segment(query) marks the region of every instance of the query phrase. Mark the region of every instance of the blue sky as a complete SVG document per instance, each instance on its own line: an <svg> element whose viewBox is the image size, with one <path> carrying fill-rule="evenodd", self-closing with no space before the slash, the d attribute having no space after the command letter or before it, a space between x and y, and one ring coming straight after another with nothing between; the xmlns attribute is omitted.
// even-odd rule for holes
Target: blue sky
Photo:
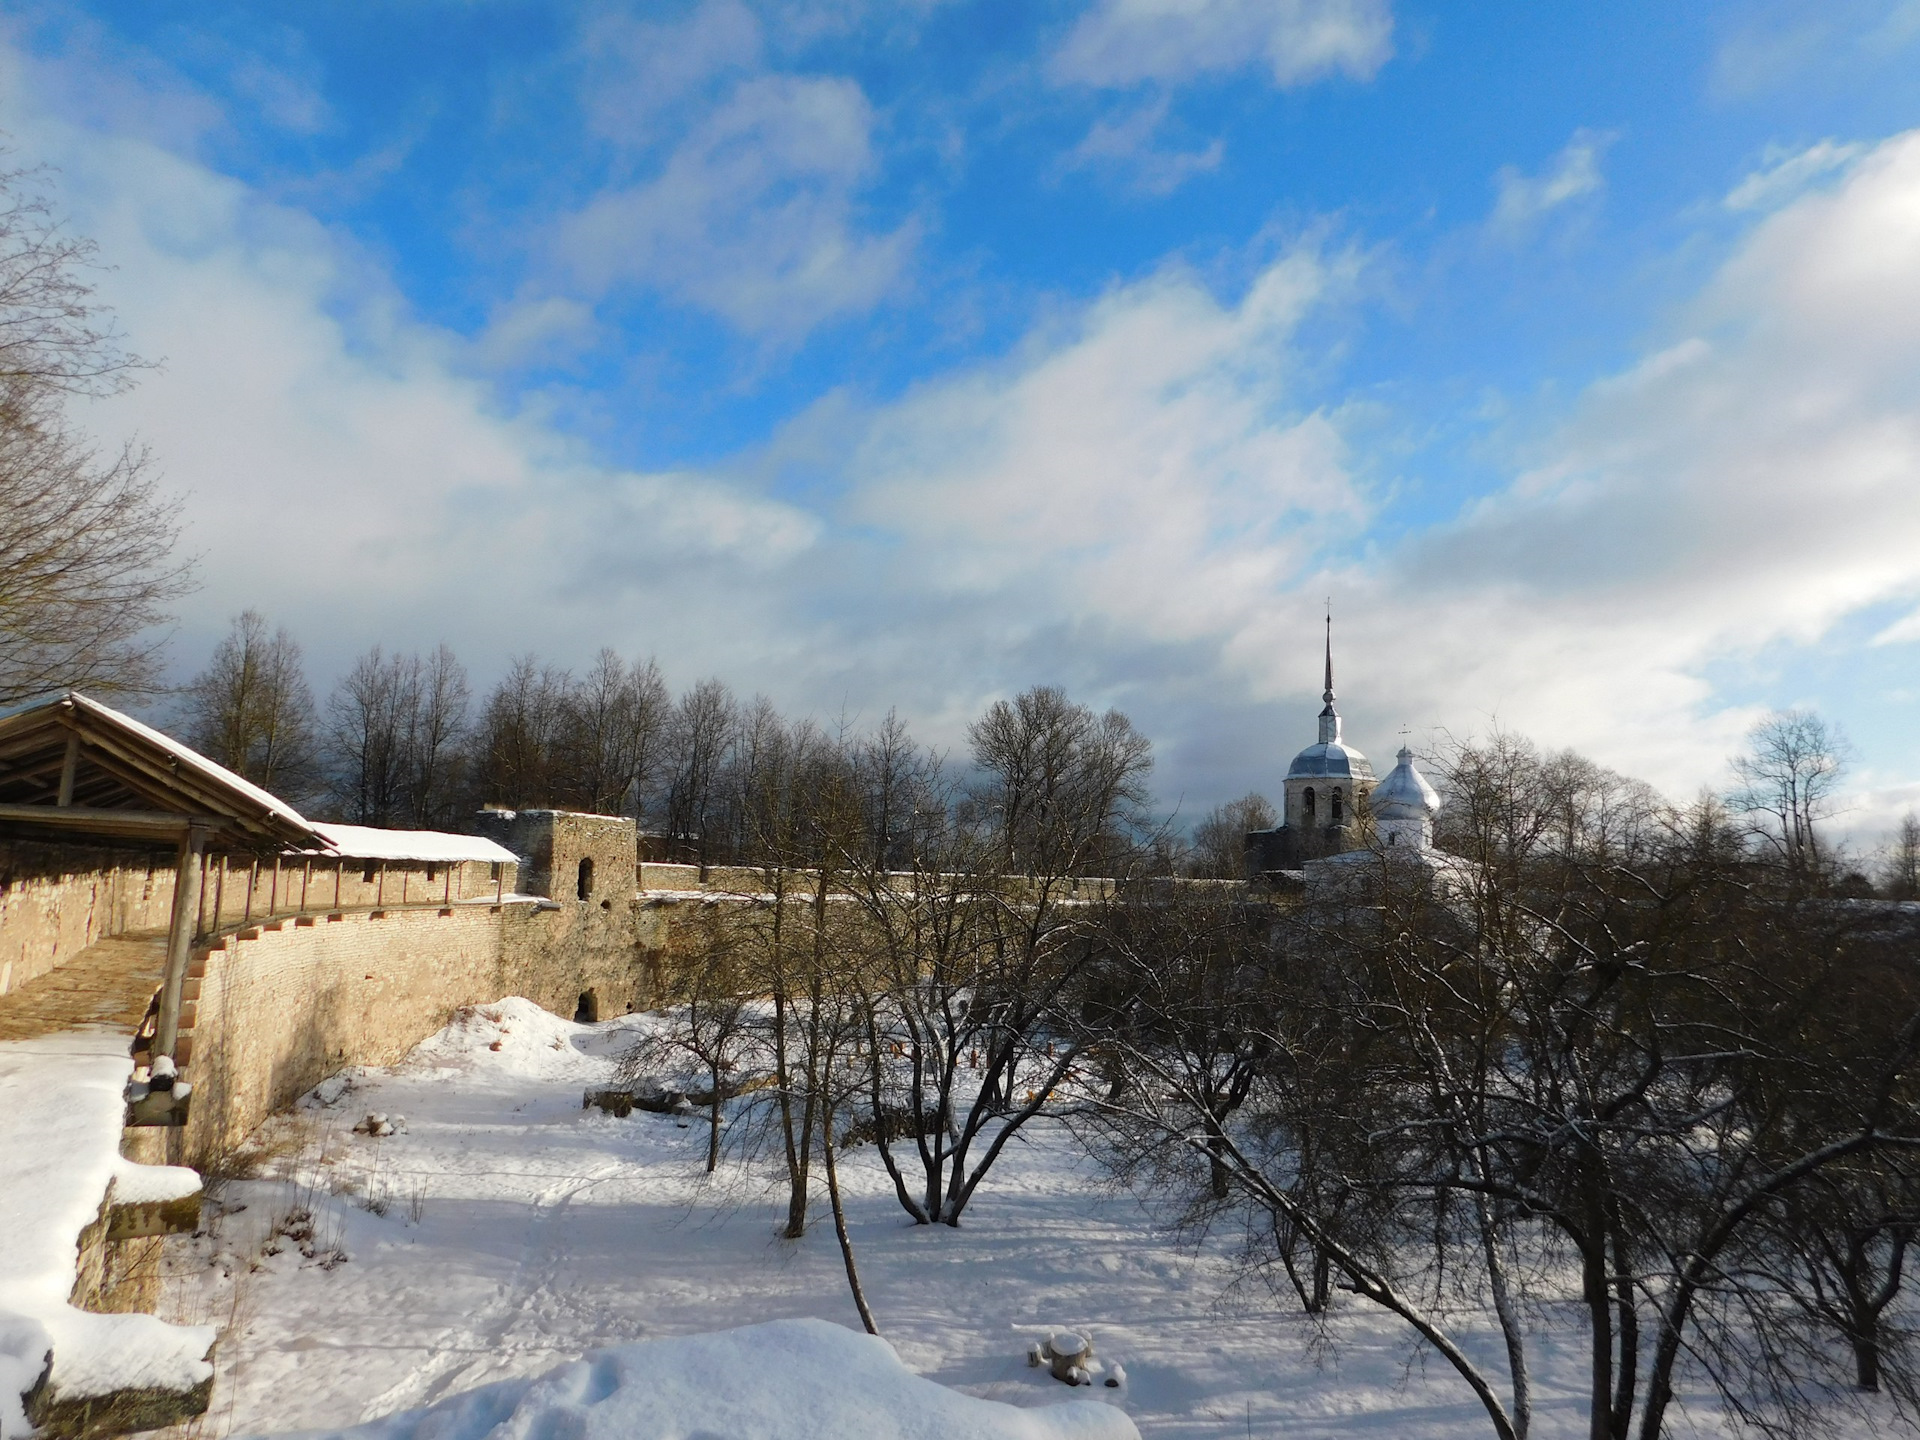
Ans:
<svg viewBox="0 0 1920 1440"><path fill-rule="evenodd" d="M167 366L89 423L144 439L186 504L205 583L184 611L176 658L190 670L234 611L252 603L299 634L323 683L366 645L453 642L483 681L528 648L576 665L602 643L657 656L677 683L712 672L800 712L902 713L947 744L985 700L1040 680L1129 709L1158 742L1162 793L1189 812L1277 779L1312 723L1318 606L1334 595L1352 735L1379 756L1399 738L1507 725L1649 777L1677 794L1714 781L1743 728L1769 706L1816 704L1857 742L1853 827L1866 837L1920 797L1920 39L1920 3L1438 6L1380 0L1121 0L542 6L452 1L411 5L26 5L0 28L0 118L21 160L58 165L61 202L117 269L102 279L134 346Z"/></svg>

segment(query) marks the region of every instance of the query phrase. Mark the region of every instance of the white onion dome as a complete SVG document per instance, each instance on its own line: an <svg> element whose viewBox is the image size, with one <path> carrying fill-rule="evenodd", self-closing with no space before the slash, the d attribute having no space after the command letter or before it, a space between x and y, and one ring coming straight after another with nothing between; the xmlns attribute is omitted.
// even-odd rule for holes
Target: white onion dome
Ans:
<svg viewBox="0 0 1920 1440"><path fill-rule="evenodd" d="M1440 808L1440 799L1436 791L1415 767L1413 754L1409 748L1402 747L1397 756L1398 764L1371 792L1368 805L1377 821L1430 821Z"/></svg>

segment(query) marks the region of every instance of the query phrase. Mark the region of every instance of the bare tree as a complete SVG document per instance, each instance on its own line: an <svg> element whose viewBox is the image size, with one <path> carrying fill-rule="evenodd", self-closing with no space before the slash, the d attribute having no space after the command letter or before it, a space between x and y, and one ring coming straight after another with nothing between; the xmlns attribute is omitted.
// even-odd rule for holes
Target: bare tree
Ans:
<svg viewBox="0 0 1920 1440"><path fill-rule="evenodd" d="M668 725L665 811L668 831L675 842L692 842L703 865L710 858L709 850L723 819L719 790L722 768L733 738L737 708L732 692L719 679L701 681L680 698Z"/></svg>
<svg viewBox="0 0 1920 1440"><path fill-rule="evenodd" d="M472 742L471 778L477 803L501 803L511 807L537 807L554 805L572 678L566 671L528 655L515 658L487 699Z"/></svg>
<svg viewBox="0 0 1920 1440"><path fill-rule="evenodd" d="M158 493L146 452L131 444L104 458L67 424L63 407L70 397L107 395L127 387L141 362L125 353L83 273L96 263L93 243L64 233L44 190L46 171L0 171L0 702L62 685L138 694L155 689L159 638L152 636L170 601L187 591L190 563L172 560L179 532L178 502Z"/></svg>
<svg viewBox="0 0 1920 1440"><path fill-rule="evenodd" d="M627 716L631 731L628 749L631 770L628 797L636 823L646 827L649 803L656 791L668 741L673 708L671 697L655 659L634 662L628 673L629 697Z"/></svg>
<svg viewBox="0 0 1920 1440"><path fill-rule="evenodd" d="M571 690L567 700L559 779L561 790L568 804L595 813L611 813L622 809L635 776L635 691L624 660L611 648L601 648L590 671Z"/></svg>
<svg viewBox="0 0 1920 1440"><path fill-rule="evenodd" d="M1883 888L1888 897L1897 900L1920 900L1920 817L1910 812L1902 818L1887 854L1883 878Z"/></svg>
<svg viewBox="0 0 1920 1440"><path fill-rule="evenodd" d="M1803 885L1819 883L1826 867L1819 827L1831 814L1851 747L1839 730L1811 711L1789 710L1764 717L1748 734L1748 751L1731 762L1738 786L1730 800L1734 808L1750 817L1752 837L1759 846Z"/></svg>
<svg viewBox="0 0 1920 1440"><path fill-rule="evenodd" d="M1903 1210L1873 1195L1905 1192L1900 1175L1920 1142L1920 992L1906 947L1859 934L1860 917L1808 898L1790 875L1771 886L1720 840L1724 817L1670 812L1636 783L1502 736L1445 764L1450 857L1356 856L1297 910L1274 909L1218 990L1173 982L1212 946L1165 903L1116 932L1115 1014L1095 1034L1123 1071L1097 1103L1112 1122L1113 1147L1217 1200L1220 1180L1282 1237L1305 1239L1351 1293L1399 1316L1471 1387L1501 1440L1524 1440L1533 1411L1529 1347L1543 1317L1571 1311L1586 1321L1588 1434L1595 1440L1654 1440L1666 1433L1678 1381L1691 1365L1741 1420L1796 1436L1845 1409L1832 1395L1824 1336L1867 1341L1900 1281ZM1463 1345L1452 1327L1463 1306L1494 1314L1506 1345L1504 1366ZM1217 1102L1230 1054L1254 1057L1244 1101L1223 1116ZM1858 1295L1822 1308L1820 1285L1846 1270ZM1817 1254L1781 1240L1832 1237Z"/></svg>
<svg viewBox="0 0 1920 1440"><path fill-rule="evenodd" d="M299 645L283 626L270 633L261 613L249 609L236 617L227 636L217 645L208 667L190 682L184 695L183 720L190 742L203 753L261 787L302 798L314 778L316 766L316 721Z"/></svg>
<svg viewBox="0 0 1920 1440"><path fill-rule="evenodd" d="M866 967L870 1110L876 1145L902 1207L918 1223L957 1226L978 1188L1025 1125L1056 1108L1062 1087L1083 1062L1084 1042L1073 1020L1081 981L1100 952L1104 909L1111 886L1129 883L1145 857L1134 841L1151 751L1118 711L1097 718L1056 690L1042 688L993 706L972 729L975 777L962 791L942 784L931 756L909 762L903 746L891 745L902 773L916 775L908 869L898 873L869 845L840 859L863 915L862 940L873 956ZM1095 865L1106 873L1090 887L1083 882Z"/></svg>
<svg viewBox="0 0 1920 1440"><path fill-rule="evenodd" d="M1007 872L1070 875L1099 873L1133 848L1132 829L1148 801L1145 780L1152 767L1151 745L1117 709L1098 716L1054 687L1039 685L1008 701L995 702L968 730L977 776L973 798L1001 843Z"/></svg>
<svg viewBox="0 0 1920 1440"><path fill-rule="evenodd" d="M377 645L359 658L336 688L327 705L326 740L334 799L349 822L388 827L403 814L410 769L407 742L417 701L418 660L396 654L389 656Z"/></svg>
<svg viewBox="0 0 1920 1440"><path fill-rule="evenodd" d="M1270 802L1262 795L1251 793L1243 798L1217 806L1195 827L1192 851L1185 868L1188 873L1205 878L1241 879L1247 876L1247 835L1254 831L1270 829L1278 823L1278 817Z"/></svg>
<svg viewBox="0 0 1920 1440"><path fill-rule="evenodd" d="M463 779L462 747L466 737L470 695L466 673L448 645L441 643L432 654L416 662L413 704L406 739L408 810L413 824L424 829L451 821Z"/></svg>

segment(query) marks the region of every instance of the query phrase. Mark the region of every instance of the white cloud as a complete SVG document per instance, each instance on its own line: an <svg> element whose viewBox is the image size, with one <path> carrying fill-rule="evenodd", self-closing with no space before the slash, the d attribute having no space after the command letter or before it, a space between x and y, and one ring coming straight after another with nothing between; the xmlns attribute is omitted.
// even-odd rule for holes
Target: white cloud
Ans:
<svg viewBox="0 0 1920 1440"><path fill-rule="evenodd" d="M1523 232L1544 215L1582 197L1597 193L1605 186L1599 159L1614 137L1584 130L1578 131L1542 174L1530 177L1512 166L1503 167L1494 178L1498 196L1488 224L1495 232L1512 235Z"/></svg>
<svg viewBox="0 0 1920 1440"><path fill-rule="evenodd" d="M1793 198L1822 176L1841 169L1861 154L1866 147L1860 144L1841 144L1830 139L1797 150L1770 145L1764 155L1761 167L1748 175L1725 197L1724 204L1730 210L1769 209Z"/></svg>
<svg viewBox="0 0 1920 1440"><path fill-rule="evenodd" d="M608 9L593 11L583 24L577 47L588 74L582 95L589 120L598 134L629 145L652 140L661 113L683 105L718 77L756 72L763 67L765 39L759 20L738 0L704 0L679 22L639 21L623 11Z"/></svg>
<svg viewBox="0 0 1920 1440"><path fill-rule="evenodd" d="M1218 137L1196 150L1166 149L1156 143L1170 108L1170 98L1164 95L1117 116L1099 119L1065 160L1066 168L1111 167L1119 170L1130 187L1145 194L1162 195L1172 193L1192 177L1217 170L1224 156L1224 141Z"/></svg>
<svg viewBox="0 0 1920 1440"><path fill-rule="evenodd" d="M1436 713L1457 712L1470 687L1498 703L1508 721L1585 746L1677 787L1703 779L1733 747L1748 712L1719 705L1703 675L1710 665L1821 638L1844 616L1920 592L1920 266L1920 131L1887 140L1854 162L1832 189L1806 194L1760 223L1676 324L1667 342L1626 372L1595 385L1533 470L1449 529L1417 540L1382 577L1402 604L1421 604L1427 623L1474 637L1439 639L1435 673L1467 660L1472 681L1435 687Z"/></svg>
<svg viewBox="0 0 1920 1440"><path fill-rule="evenodd" d="M572 661L604 641L657 652L683 676L760 654L778 627L773 595L736 578L787 564L817 541L815 518L718 475L612 471L534 420L499 413L485 385L454 370L459 344L413 323L324 228L192 163L136 140L82 133L17 113L6 120L21 142L62 167L63 201L116 265L101 283L133 345L166 361L130 395L94 405L85 422L105 439L136 433L152 446L166 488L181 497L203 588L185 606L181 662L193 665L229 615L252 604L291 626L305 643L322 683L366 645L418 646L449 638L484 678L506 653L532 648Z"/></svg>
<svg viewBox="0 0 1920 1440"><path fill-rule="evenodd" d="M1123 87L1147 81L1177 82L1263 63L1278 86L1291 87L1339 73L1358 80L1369 80L1392 55L1392 15L1388 0L1096 0L1075 25L1051 60L1051 74L1062 83Z"/></svg>
<svg viewBox="0 0 1920 1440"><path fill-rule="evenodd" d="M1040 337L1009 361L939 381L864 419L847 465L849 519L894 536L903 558L900 581L969 605L1018 633L1045 624L1092 622L1154 644L1231 636L1257 611L1257 599L1295 580L1330 536L1352 528L1366 508L1346 473L1342 441L1327 415L1301 410L1289 395L1289 345L1300 317L1350 280L1352 261L1301 248L1272 265L1236 305L1223 305L1190 274L1177 267L1109 294L1061 332Z"/></svg>
<svg viewBox="0 0 1920 1440"><path fill-rule="evenodd" d="M1465 731L1498 721L1685 791L1715 776L1755 712L1718 695L1708 674L1767 648L1813 642L1846 616L1920 595L1920 131L1886 140L1765 216L1644 359L1593 387L1511 484L1447 525L1390 546L1372 542L1378 505L1338 412L1304 401L1296 378L1299 323L1355 290L1360 262L1326 244L1299 244L1230 297L1174 265L1055 315L1003 360L961 367L885 404L823 401L764 451L715 468L634 475L604 466L535 417L504 414L458 367L467 351L416 323L332 231L140 138L66 129L6 88L0 119L32 152L60 163L76 222L120 268L105 280L133 343L169 367L91 419L146 435L187 506L207 588L191 603L184 657L250 603L295 626L321 672L375 641L411 647L450 637L485 680L504 655L530 648L577 662L603 642L658 654L678 681L715 670L798 709L902 711L949 740L988 693L1043 679L1134 708L1162 744L1165 788L1207 798L1271 785L1312 724L1320 597L1336 595L1343 702L1361 745L1385 753L1400 722ZM786 499L763 476L807 471L814 501ZM1898 797L1907 780L1882 772L1873 792Z"/></svg>
<svg viewBox="0 0 1920 1440"><path fill-rule="evenodd" d="M911 220L883 234L863 229L856 199L877 173L871 108L858 85L849 80L760 75L743 81L680 142L655 176L641 184L605 190L559 226L555 249L576 282L597 293L621 286L643 286L715 312L747 332L788 340L838 316L870 309L895 285L914 247L917 227Z"/></svg>

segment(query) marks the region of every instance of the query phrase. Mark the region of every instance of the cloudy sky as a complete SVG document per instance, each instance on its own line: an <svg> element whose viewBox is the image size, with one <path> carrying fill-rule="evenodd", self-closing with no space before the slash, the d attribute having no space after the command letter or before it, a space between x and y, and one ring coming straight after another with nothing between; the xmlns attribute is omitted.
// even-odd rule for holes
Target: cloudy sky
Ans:
<svg viewBox="0 0 1920 1440"><path fill-rule="evenodd" d="M1186 814L1279 779L1317 710L1320 613L1332 596L1349 734L1379 758L1413 735L1507 728L1580 749L1682 795L1717 781L1744 728L1770 707L1812 705L1856 744L1852 828L1867 838L1920 797L1920 0L1456 6L1423 0L665 0L623 6L460 0L315 5L27 2L0 19L0 121L20 162L58 166L58 200L115 269L100 278L133 347L165 368L84 418L102 436L140 435L185 503L203 586L185 607L173 655L191 672L235 611L252 604L296 631L322 688L365 647L453 643L483 684L519 652L579 665L603 644L656 657L677 685L713 673L796 712L873 718L893 707L948 744L986 700L1043 680L1130 712L1157 743L1160 792Z"/></svg>

